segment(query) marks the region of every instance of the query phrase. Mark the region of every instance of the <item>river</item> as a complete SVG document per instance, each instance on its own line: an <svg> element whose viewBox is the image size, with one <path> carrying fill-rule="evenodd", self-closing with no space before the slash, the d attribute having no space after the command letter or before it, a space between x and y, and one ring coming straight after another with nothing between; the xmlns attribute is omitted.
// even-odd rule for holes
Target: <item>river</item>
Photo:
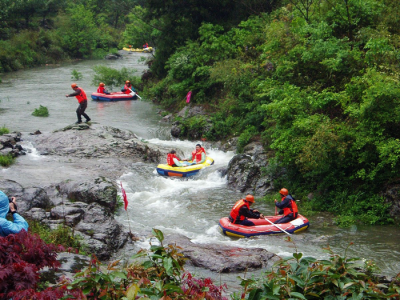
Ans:
<svg viewBox="0 0 400 300"><path fill-rule="evenodd" d="M139 163L119 179L125 187L129 202L129 220L124 212L118 213L117 220L126 226L130 225L133 231L151 232L151 228L157 228L166 233L179 233L188 237L195 243L213 243L252 248L260 247L283 256L290 255L296 250L317 258L328 258L327 254L321 249L328 245L337 253L344 254L349 244L354 243L347 252L348 255L374 260L380 268L383 274L393 276L400 272L400 232L396 226L353 226L349 228L340 228L317 222L317 217L310 217L310 229L293 237L294 243L287 241L284 235L274 236L266 236L250 239L233 239L222 235L218 229L218 220L228 214L234 202L244 195L228 189L226 178L221 177L218 168L227 166L234 153L221 151L217 149L206 149L209 156L214 158L216 164L190 179L160 177L155 171L156 165ZM70 83L76 81L71 79L72 70L82 72L83 78L75 82L84 88L88 95L98 88L90 84L94 75L93 66L101 64L116 68L126 67L138 70L138 74L146 68L140 60L143 54L137 53L129 53L122 59L114 61L101 60L93 61L82 61L55 66L42 67L3 75L0 87L0 126L5 126L13 131L21 131L28 140L29 133L37 130L48 131L59 129L76 121L75 111L77 106L76 98L66 98L65 94L71 93ZM197 141L185 141L173 140L169 133L170 125L159 122L161 118L157 113L159 108L147 101L124 101L112 103L105 103L89 101L87 113L94 122L132 131L151 144L161 145L169 149L181 149L188 157ZM24 185L40 185L41 181L53 182L63 177L54 173L64 170L68 172L68 167L61 161L39 155L28 141L23 146L32 150L28 155L18 158L17 163L9 168L3 168L0 174L1 178L14 180ZM273 203L262 203L258 201L253 205L266 215L275 213ZM41 105L49 109L50 117L35 117L30 114ZM44 163L53 166L57 172L50 174L46 171L42 171ZM229 275L223 274L220 281L229 280ZM148 241L139 244L145 247Z"/></svg>

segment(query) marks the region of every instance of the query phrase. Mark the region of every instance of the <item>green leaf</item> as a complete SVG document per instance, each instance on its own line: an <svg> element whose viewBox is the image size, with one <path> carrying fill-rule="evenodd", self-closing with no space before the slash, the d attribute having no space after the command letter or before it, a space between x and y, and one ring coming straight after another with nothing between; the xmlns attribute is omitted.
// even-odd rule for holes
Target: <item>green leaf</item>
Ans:
<svg viewBox="0 0 400 300"><path fill-rule="evenodd" d="M152 233L161 243L164 239L164 236L161 230L159 230L154 228L152 229Z"/></svg>
<svg viewBox="0 0 400 300"><path fill-rule="evenodd" d="M173 275L173 265L172 258L168 257L169 258L164 258L163 263L165 269L168 275Z"/></svg>
<svg viewBox="0 0 400 300"><path fill-rule="evenodd" d="M289 278L293 279L296 283L297 282L298 285L302 288L304 287L305 283L302 279L297 276L291 275L289 275Z"/></svg>
<svg viewBox="0 0 400 300"><path fill-rule="evenodd" d="M116 277L123 279L127 279L126 273L118 271L114 272L113 271L113 275Z"/></svg>
<svg viewBox="0 0 400 300"><path fill-rule="evenodd" d="M293 257L297 259L298 260L300 260L302 258L303 254L301 253L293 253Z"/></svg>
<svg viewBox="0 0 400 300"><path fill-rule="evenodd" d="M137 284L133 284L127 289L126 296L128 300L133 300L135 299L137 294L140 290L139 286L135 285Z"/></svg>
<svg viewBox="0 0 400 300"><path fill-rule="evenodd" d="M293 296L297 298L304 299L306 299L304 295L300 293L296 292L291 292L290 294L291 298Z"/></svg>

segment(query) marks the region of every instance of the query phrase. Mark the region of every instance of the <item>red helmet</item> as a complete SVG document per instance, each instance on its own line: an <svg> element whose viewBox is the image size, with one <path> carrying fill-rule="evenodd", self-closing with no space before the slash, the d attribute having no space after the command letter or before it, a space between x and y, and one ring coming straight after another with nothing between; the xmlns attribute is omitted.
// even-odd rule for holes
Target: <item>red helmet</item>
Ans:
<svg viewBox="0 0 400 300"><path fill-rule="evenodd" d="M245 198L245 200L249 202L254 203L254 196L250 195L247 195Z"/></svg>
<svg viewBox="0 0 400 300"><path fill-rule="evenodd" d="M278 192L282 195L287 196L289 193L289 191L285 188L283 188Z"/></svg>
<svg viewBox="0 0 400 300"><path fill-rule="evenodd" d="M124 83L129 84L130 84L130 81L128 80Z"/></svg>
<svg viewBox="0 0 400 300"><path fill-rule="evenodd" d="M71 85L71 89L72 88L74 89L78 87L76 83L72 83Z"/></svg>
<svg viewBox="0 0 400 300"><path fill-rule="evenodd" d="M99 86L104 87L105 85L102 81L99 85Z"/></svg>

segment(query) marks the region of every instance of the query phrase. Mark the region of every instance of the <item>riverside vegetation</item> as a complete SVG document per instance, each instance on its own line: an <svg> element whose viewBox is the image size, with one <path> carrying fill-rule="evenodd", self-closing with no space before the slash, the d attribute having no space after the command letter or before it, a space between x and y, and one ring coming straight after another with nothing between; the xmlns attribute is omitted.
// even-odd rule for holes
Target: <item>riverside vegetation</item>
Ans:
<svg viewBox="0 0 400 300"><path fill-rule="evenodd" d="M192 103L201 105L209 111L209 116L178 120L182 129L196 127L208 141L238 137L239 151L250 141L260 140L271 155L265 172L272 175L285 171L276 181L277 186L290 186L299 198L314 192L314 200L307 202L311 209L334 212L343 219L358 219L367 224L384 224L394 221L386 215L389 204L385 204L381 195L382 187L398 179L400 152L399 24L400 8L396 1L383 0L301 1L207 1L195 0L186 5L158 0L136 1L104 2L107 8L98 1L23 1L10 3L0 0L0 71L4 72L71 58L101 57L111 49L129 44L139 48L145 39L158 50L148 63L150 68L142 77L140 83L149 98L174 111L184 107L186 92L192 91ZM38 271L43 265L54 266L57 247L45 246L36 238L28 236L1 238L0 264L7 268L0 268L2 290L13 293L0 295L5 299L44 299L45 294L59 288L53 299L70 294L91 299L136 299L221 299L223 289L203 280L197 282L190 277L191 283L184 286L182 259L174 247L163 247L161 234L156 231L160 245L154 246L145 255L145 262L128 269L115 263L104 268L95 260L71 282L56 287L40 289ZM292 260L282 261L259 280L243 280L243 295L231 295L235 299L399 299L399 278L387 284L379 283L373 272L373 265L331 253L331 260L317 260L294 253ZM30 272L20 273L24 266ZM34 253L35 246L43 250Z"/></svg>
<svg viewBox="0 0 400 300"><path fill-rule="evenodd" d="M209 278L197 279L190 273L184 270L185 259L176 246L163 244L164 236L160 230L153 229L154 240L149 251L140 251L130 259L134 262L122 264L119 260L105 265L101 264L94 255L88 267L76 274L73 280L62 279L56 285L50 286L45 282L41 282L39 270L46 266L55 268L60 265L55 256L57 252L66 251L65 247L43 242L38 235L25 232L0 238L0 263L3 267L0 271L0 299L72 299L124 299L128 300L139 299L218 299L223 300L228 299L224 294L226 285L216 286ZM382 283L374 273L377 269L373 262L354 258L342 257L334 253L328 248L330 260L319 260L309 257L303 257L301 253L294 253L292 257L279 261L260 279L241 279L242 292L233 294L230 298L235 300L244 299L258 300L267 299L398 299L400 291L400 275L390 282ZM74 251L71 247L67 251Z"/></svg>
<svg viewBox="0 0 400 300"><path fill-rule="evenodd" d="M193 1L187 6L156 0L149 0L143 8L133 10L131 15L132 23L125 26L124 43L133 43L144 33L158 47L155 56L148 62L151 69L142 76L142 83L148 97L171 111L177 111L186 105L185 95L192 90L192 103L208 110L208 115L175 120L181 128L181 138L191 138L190 132L195 132L210 141L237 137L239 153L251 141L261 141L269 154L268 163L263 172L271 178L275 178L275 186L287 186L300 199L306 199L311 192L312 200L302 202L307 210L334 212L340 224L349 224L358 221L367 224L390 224L395 220L387 214L391 203L385 203L382 193L387 187L398 183L400 164L400 92L399 77L400 5L390 0L301 1L297 0L277 1L246 1L247 7L241 6L244 2L215 1L208 10L202 1ZM139 13L145 17L141 20L135 18ZM237 13L235 19L229 12ZM184 16L176 20L175 15Z"/></svg>
<svg viewBox="0 0 400 300"><path fill-rule="evenodd" d="M191 103L201 105L210 112L208 116L196 116L182 120L176 120L181 128L181 137L186 138L194 131L210 141L237 137L239 153L251 141L261 141L269 155L264 173L275 179L275 186L289 186L299 199L305 199L312 192L313 200L304 202L308 210L329 211L337 215L339 223L348 224L358 220L367 224L389 224L394 221L388 214L389 203L385 203L382 193L385 187L398 183L400 152L399 24L400 6L391 0L299 1L300 0L234 2L221 0L210 3L198 0L191 1L189 5L153 0L142 1L128 0L116 4L112 1L63 1L55 3L40 0L9 3L3 0L0 11L0 71L8 71L68 58L85 58L102 56L108 51L128 45L139 48L145 40L158 49L148 62L149 69L140 80L129 77L139 89L144 89L149 98L174 111L184 107L186 92L192 91ZM100 72L108 75L105 66Z"/></svg>

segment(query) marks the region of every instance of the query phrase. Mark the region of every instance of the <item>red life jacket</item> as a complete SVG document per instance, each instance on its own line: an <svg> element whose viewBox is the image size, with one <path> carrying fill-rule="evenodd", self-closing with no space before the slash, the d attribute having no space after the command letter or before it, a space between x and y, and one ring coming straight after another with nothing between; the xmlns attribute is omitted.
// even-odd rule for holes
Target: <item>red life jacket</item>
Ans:
<svg viewBox="0 0 400 300"><path fill-rule="evenodd" d="M77 88L77 91L79 91L79 94L75 96L79 103L83 102L83 101L87 100L86 94L84 90L81 88Z"/></svg>
<svg viewBox="0 0 400 300"><path fill-rule="evenodd" d="M126 84L125 84L123 89L125 90L124 93L126 94L130 94L131 92L132 86L133 85L129 86Z"/></svg>
<svg viewBox="0 0 400 300"><path fill-rule="evenodd" d="M233 223L237 223L236 222L245 220L246 217L242 215L239 215L239 210L244 206L246 206L249 210L250 208L249 203L242 199L238 201L237 201L230 213L230 217L234 220Z"/></svg>
<svg viewBox="0 0 400 300"><path fill-rule="evenodd" d="M97 93L103 93L104 95L105 91L105 87L100 86L97 90Z"/></svg>
<svg viewBox="0 0 400 300"><path fill-rule="evenodd" d="M168 165L173 166L175 164L173 160L173 158L176 158L178 160L180 159L174 154L168 153L167 159L167 163Z"/></svg>
<svg viewBox="0 0 400 300"><path fill-rule="evenodd" d="M293 213L293 217L297 218L298 212L298 208L296 202L292 199L290 199L290 207L286 207L283 209L283 213L285 217L286 216L292 213ZM283 196L281 200L282 201L288 196Z"/></svg>
<svg viewBox="0 0 400 300"><path fill-rule="evenodd" d="M192 160L193 162L196 158L196 162L202 161L201 160L202 155L203 151L206 156L206 154L205 150L202 146L201 148L197 153L195 149L192 153Z"/></svg>

